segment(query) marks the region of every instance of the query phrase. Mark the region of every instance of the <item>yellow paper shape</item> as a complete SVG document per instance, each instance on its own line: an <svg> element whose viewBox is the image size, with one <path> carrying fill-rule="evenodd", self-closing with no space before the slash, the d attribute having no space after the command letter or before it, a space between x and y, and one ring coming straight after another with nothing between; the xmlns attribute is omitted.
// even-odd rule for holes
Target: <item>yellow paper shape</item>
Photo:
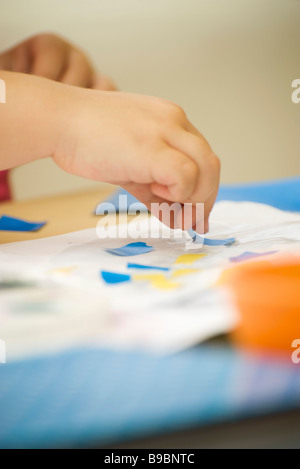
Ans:
<svg viewBox="0 0 300 469"><path fill-rule="evenodd" d="M159 289L163 290L167 290L179 288L180 284L173 282L167 278L166 279L165 275L160 273L161 274L138 274L133 276L134 281L135 280L144 280L149 281L152 286Z"/></svg>
<svg viewBox="0 0 300 469"><path fill-rule="evenodd" d="M76 266L67 266L69 267L64 267L53 269L47 272L53 274L60 273L68 275L69 274L78 267Z"/></svg>
<svg viewBox="0 0 300 469"><path fill-rule="evenodd" d="M176 270L172 273L171 278L175 278L181 276L192 274L200 271L198 270L200 269L180 269Z"/></svg>
<svg viewBox="0 0 300 469"><path fill-rule="evenodd" d="M176 259L175 264L185 264L190 265L192 264L203 257L207 255L205 254L197 254L187 253L189 254L185 254L181 255Z"/></svg>

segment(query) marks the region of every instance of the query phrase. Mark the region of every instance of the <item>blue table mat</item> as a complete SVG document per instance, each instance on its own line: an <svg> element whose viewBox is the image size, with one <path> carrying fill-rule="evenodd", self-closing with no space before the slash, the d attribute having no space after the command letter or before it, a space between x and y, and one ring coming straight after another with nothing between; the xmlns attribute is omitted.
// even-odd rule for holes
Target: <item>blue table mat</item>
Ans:
<svg viewBox="0 0 300 469"><path fill-rule="evenodd" d="M300 176L291 178L243 184L221 185L218 194L217 201L223 200L240 201L249 201L267 204L282 210L293 211L300 211Z"/></svg>
<svg viewBox="0 0 300 469"><path fill-rule="evenodd" d="M224 345L203 344L198 347L167 357L156 357L142 353L120 352L86 348L76 349L53 355L4 364L0 364L0 448L78 447L93 444L103 446L132 438L198 426L291 409L300 408L300 378L299 365L292 365L290 358L285 361L265 359L236 350ZM274 201L271 205L288 210L300 210L299 177L288 180L243 186L221 186L218 199L235 200Z"/></svg>
<svg viewBox="0 0 300 469"><path fill-rule="evenodd" d="M0 448L84 447L93 444L103 446L132 438L179 429L237 419L244 417L300 407L300 372L296 365L263 359L232 350L227 346L203 345L175 355L160 358L140 353L127 353L90 349L78 349L56 355L0 366Z"/></svg>
<svg viewBox="0 0 300 469"><path fill-rule="evenodd" d="M264 203L283 210L292 211L300 211L300 176L291 178L242 184L227 184L220 185L217 201L225 200L236 201L246 201ZM147 211L146 206L140 202L133 196L124 189L118 189L105 202L106 208L109 210L107 203L111 203L117 213L119 210L119 195L127 195L127 205L140 204L135 206L136 211L138 206L141 211Z"/></svg>

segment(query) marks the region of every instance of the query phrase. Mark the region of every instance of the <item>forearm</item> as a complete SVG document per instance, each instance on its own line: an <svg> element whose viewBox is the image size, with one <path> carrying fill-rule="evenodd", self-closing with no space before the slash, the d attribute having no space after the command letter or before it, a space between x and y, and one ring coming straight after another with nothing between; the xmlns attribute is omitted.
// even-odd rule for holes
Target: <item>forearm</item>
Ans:
<svg viewBox="0 0 300 469"><path fill-rule="evenodd" d="M62 114L63 103L59 102L61 93L60 89L61 85L46 79L18 73L4 71L0 71L0 79L4 80L6 87L6 103L0 103L0 170L10 168L30 162L34 160L52 156L61 134L63 125Z"/></svg>

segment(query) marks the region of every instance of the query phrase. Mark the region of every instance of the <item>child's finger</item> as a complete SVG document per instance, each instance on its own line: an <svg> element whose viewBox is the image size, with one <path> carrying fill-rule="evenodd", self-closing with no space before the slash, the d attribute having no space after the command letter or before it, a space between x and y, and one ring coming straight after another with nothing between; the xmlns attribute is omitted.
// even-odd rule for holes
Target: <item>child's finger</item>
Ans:
<svg viewBox="0 0 300 469"><path fill-rule="evenodd" d="M12 58L12 70L18 73L28 73L30 72L31 64L31 57L29 49L27 45L27 43L23 43L11 50Z"/></svg>
<svg viewBox="0 0 300 469"><path fill-rule="evenodd" d="M10 51L0 54L0 70L4 70L11 71L13 70L13 61L12 57L11 50Z"/></svg>
<svg viewBox="0 0 300 469"><path fill-rule="evenodd" d="M218 158L214 153L208 143L196 129L193 129L191 124L192 133L183 129L176 132L171 132L169 139L169 144L188 155L191 157L198 167L198 177L194 192L191 197L190 202L195 203L204 202L210 198L218 188L220 171L220 162Z"/></svg>
<svg viewBox="0 0 300 469"><path fill-rule="evenodd" d="M64 73L60 78L60 82L67 84L80 87L89 88L92 86L94 77L94 72L91 66L88 61L83 54L75 49L70 51L68 59L68 64L66 69Z"/></svg>
<svg viewBox="0 0 300 469"><path fill-rule="evenodd" d="M151 185L151 189L154 194L166 200L173 202L178 202L182 203L189 200L193 193L197 183L198 175L198 166L193 160L186 155L174 149L168 149L158 155L157 159L152 162L152 175L154 180Z"/></svg>
<svg viewBox="0 0 300 469"><path fill-rule="evenodd" d="M202 164L199 172L199 176L195 190L192 197L192 202L203 202L207 203L210 199L216 197L218 189L219 184L220 172L220 161L218 157L212 152L205 158Z"/></svg>
<svg viewBox="0 0 300 469"><path fill-rule="evenodd" d="M186 154L190 157L196 162L200 168L206 158L212 151L209 145L205 139L199 134L192 133L181 128L177 129L173 128L175 129L166 136L167 143L178 150Z"/></svg>
<svg viewBox="0 0 300 469"><path fill-rule="evenodd" d="M170 202L165 199L155 195L153 193L149 184L144 184L130 183L122 185L125 189L146 205L149 211L161 221L173 228L180 228L186 230L194 227L199 234L204 232L204 206L197 206L190 204L182 204ZM175 210L174 216L170 216L175 204L176 206L180 205L180 210Z"/></svg>
<svg viewBox="0 0 300 469"><path fill-rule="evenodd" d="M54 41L48 43L41 41L33 42L32 49L32 60L31 73L35 75L54 80L58 81L61 76L62 75L67 64L67 49L62 46L57 46Z"/></svg>
<svg viewBox="0 0 300 469"><path fill-rule="evenodd" d="M117 91L117 88L113 81L108 77L104 75L100 74L96 74L95 76L94 74L93 81L91 87L92 89L106 91Z"/></svg>

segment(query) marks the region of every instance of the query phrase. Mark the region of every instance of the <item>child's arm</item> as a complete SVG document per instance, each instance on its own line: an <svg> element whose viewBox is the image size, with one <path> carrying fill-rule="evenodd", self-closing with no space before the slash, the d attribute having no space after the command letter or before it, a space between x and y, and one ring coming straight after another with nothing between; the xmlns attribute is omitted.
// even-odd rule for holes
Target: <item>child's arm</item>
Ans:
<svg viewBox="0 0 300 469"><path fill-rule="evenodd" d="M219 179L219 161L206 141L187 119L182 109L170 102L159 98L117 92L97 91L66 85L42 78L11 72L0 72L0 78L6 82L7 98L6 104L0 104L0 169L9 168L41 158L51 156L58 165L68 172L92 179L122 185L148 205L152 202L162 201L177 202L205 202L206 229L208 217L217 194Z"/></svg>

